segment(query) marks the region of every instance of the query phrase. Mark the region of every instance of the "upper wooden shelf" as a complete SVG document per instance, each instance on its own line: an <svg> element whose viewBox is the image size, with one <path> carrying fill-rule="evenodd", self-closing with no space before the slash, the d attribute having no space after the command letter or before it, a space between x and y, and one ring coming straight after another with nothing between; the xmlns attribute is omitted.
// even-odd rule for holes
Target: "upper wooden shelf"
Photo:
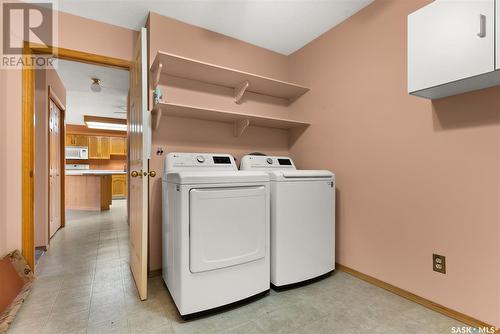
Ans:
<svg viewBox="0 0 500 334"><path fill-rule="evenodd" d="M309 91L308 88L292 83L274 79L250 73L229 68L171 54L162 52L158 52L151 67L153 88L157 86L159 82L161 74L165 74L227 87L234 89L235 102L239 103L245 91L286 99L292 101Z"/></svg>
<svg viewBox="0 0 500 334"><path fill-rule="evenodd" d="M306 122L272 117L237 113L226 111L198 107L171 103L162 102L156 104L153 110L153 130L158 128L162 115L169 116L222 122L234 124L234 136L239 137L244 131L250 125L282 129L288 129L303 126L308 126L311 124Z"/></svg>

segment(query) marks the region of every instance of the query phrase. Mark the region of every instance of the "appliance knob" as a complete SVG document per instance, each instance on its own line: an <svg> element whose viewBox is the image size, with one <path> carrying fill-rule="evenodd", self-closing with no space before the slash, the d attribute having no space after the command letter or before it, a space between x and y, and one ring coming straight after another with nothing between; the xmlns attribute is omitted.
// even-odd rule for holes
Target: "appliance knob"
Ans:
<svg viewBox="0 0 500 334"><path fill-rule="evenodd" d="M266 160L268 164L272 164L273 162L272 158L267 158Z"/></svg>
<svg viewBox="0 0 500 334"><path fill-rule="evenodd" d="M197 158L196 158L199 163L203 163L205 161L204 157L200 155L201 156L197 156Z"/></svg>

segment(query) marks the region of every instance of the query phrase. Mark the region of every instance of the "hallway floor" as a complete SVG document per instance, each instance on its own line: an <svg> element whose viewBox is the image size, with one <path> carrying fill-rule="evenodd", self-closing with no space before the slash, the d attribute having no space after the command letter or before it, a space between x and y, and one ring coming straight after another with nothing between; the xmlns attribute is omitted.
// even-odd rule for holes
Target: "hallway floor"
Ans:
<svg viewBox="0 0 500 334"><path fill-rule="evenodd" d="M128 265L128 226L126 222L126 200L113 201L110 212L68 212L66 227L60 230L51 241L51 248L41 257L37 271L38 277L31 293L8 333L224 333L337 333L341 334L360 333L390 334L435 333L450 334L452 326L464 326L458 322L342 272L337 272L328 278L307 286L279 293L271 291L270 295L252 303L229 311L193 321L183 322L180 318L165 286L159 276L149 279L148 301L139 301Z"/></svg>

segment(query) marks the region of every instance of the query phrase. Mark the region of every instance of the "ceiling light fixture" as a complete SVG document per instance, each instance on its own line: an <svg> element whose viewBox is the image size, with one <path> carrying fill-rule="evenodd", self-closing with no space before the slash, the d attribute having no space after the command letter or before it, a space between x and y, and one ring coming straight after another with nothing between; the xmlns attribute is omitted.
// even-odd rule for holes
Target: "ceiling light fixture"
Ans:
<svg viewBox="0 0 500 334"><path fill-rule="evenodd" d="M107 130L118 131L127 131L127 125L125 124L104 123L102 122L86 122L88 128L93 129Z"/></svg>
<svg viewBox="0 0 500 334"><path fill-rule="evenodd" d="M122 131L127 132L127 121L124 119L112 118L104 117L92 116L84 115L84 121L88 129L94 129L105 130L118 131Z"/></svg>
<svg viewBox="0 0 500 334"><path fill-rule="evenodd" d="M90 89L94 92L100 92L102 89L101 85L102 81L100 79L96 78L91 78L92 82L90 86Z"/></svg>

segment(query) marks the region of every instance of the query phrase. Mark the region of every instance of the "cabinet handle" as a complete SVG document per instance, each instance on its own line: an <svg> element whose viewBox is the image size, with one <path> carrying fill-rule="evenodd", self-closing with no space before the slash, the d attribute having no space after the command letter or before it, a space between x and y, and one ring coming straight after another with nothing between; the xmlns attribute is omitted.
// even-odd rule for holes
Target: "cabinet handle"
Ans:
<svg viewBox="0 0 500 334"><path fill-rule="evenodd" d="M478 34L476 35L481 38L487 37L486 36L486 16L482 14L479 15L480 21L480 30Z"/></svg>

